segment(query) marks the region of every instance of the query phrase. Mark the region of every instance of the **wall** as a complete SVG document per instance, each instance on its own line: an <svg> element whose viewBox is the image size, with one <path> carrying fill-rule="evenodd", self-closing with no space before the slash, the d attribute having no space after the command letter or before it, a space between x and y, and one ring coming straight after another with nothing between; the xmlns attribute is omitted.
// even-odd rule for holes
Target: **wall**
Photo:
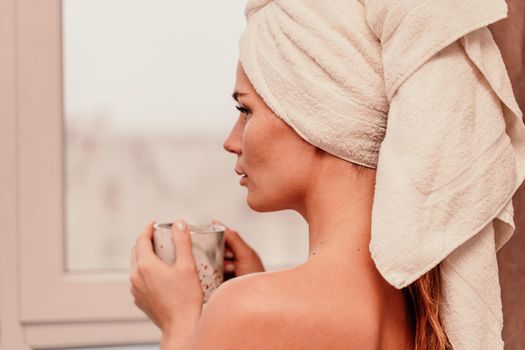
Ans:
<svg viewBox="0 0 525 350"><path fill-rule="evenodd" d="M502 295L504 315L504 325L503 336L507 350L514 350L525 349L525 260L523 256L525 249L525 185L522 185L514 197L516 231L513 237L501 250L498 255L500 278L502 289ZM495 23L490 28L500 49L512 82L517 100L522 111L525 111L525 2L521 0L507 0L509 15L507 19Z"/></svg>

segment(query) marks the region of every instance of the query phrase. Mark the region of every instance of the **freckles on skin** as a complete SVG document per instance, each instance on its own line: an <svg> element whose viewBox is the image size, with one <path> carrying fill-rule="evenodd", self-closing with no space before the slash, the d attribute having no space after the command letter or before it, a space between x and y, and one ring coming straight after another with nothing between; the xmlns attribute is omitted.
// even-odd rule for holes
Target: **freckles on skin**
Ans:
<svg viewBox="0 0 525 350"><path fill-rule="evenodd" d="M248 121L245 127L243 139L243 152L246 159L248 169L257 170L278 170L274 168L280 162L280 153L287 150L282 138L287 136L282 134L282 126L280 127L271 119L275 116L265 113L259 116L253 116ZM258 175L256 170L253 176Z"/></svg>
<svg viewBox="0 0 525 350"><path fill-rule="evenodd" d="M265 199L271 202L277 201L290 207L291 203L283 203L297 200L304 191L309 165L309 154L316 148L307 143L289 126L283 121L279 119L272 113L267 112L256 117L247 123L245 131L244 154L246 158L247 169L253 172L247 175L253 180L250 184L251 190L258 190L251 195L268 191ZM257 195L251 198L261 198Z"/></svg>
<svg viewBox="0 0 525 350"><path fill-rule="evenodd" d="M288 209L296 204L304 194L307 184L311 182L313 151L315 147L302 139L296 131L270 109L256 92L243 71L242 66L238 64L236 85L234 91L239 93L234 95L237 99L237 103L251 112L247 115L240 115L229 143L229 151L237 153L239 165L247 173L246 186L248 190L248 200L250 207L263 211L271 210Z"/></svg>
<svg viewBox="0 0 525 350"><path fill-rule="evenodd" d="M283 137L281 127L275 123L276 118L271 114L263 112L255 113L249 117L244 127L243 133L242 150L242 157L248 177L246 184L248 191L247 201L249 206L256 211L270 211L279 209L279 202L278 195L282 192L283 186L283 173L281 156Z"/></svg>

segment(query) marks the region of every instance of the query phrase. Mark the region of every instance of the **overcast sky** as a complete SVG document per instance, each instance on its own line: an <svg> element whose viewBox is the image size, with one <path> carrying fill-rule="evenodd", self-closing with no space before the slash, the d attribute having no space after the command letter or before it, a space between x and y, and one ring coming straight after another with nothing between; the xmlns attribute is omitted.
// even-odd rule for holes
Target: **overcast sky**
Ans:
<svg viewBox="0 0 525 350"><path fill-rule="evenodd" d="M245 0L211 1L153 0L63 0L64 98L66 118L92 118L96 115L107 115L111 117L111 124L120 130L143 132L147 129L194 132L215 130L221 134L230 128L237 115L231 95L234 83L239 37L245 26L244 10Z"/></svg>

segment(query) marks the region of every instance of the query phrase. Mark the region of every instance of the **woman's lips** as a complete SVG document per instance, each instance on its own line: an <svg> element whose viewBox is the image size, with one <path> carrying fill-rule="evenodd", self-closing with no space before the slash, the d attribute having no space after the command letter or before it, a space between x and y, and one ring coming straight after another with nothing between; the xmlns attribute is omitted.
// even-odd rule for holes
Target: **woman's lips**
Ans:
<svg viewBox="0 0 525 350"><path fill-rule="evenodd" d="M246 183L247 179L247 176L245 175L243 175L240 180L240 184L242 185Z"/></svg>

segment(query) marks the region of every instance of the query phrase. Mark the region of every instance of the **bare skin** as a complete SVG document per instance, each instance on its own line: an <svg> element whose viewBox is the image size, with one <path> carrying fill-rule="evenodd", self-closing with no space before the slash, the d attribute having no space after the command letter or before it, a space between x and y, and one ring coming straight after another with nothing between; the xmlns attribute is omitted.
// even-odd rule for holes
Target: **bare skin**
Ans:
<svg viewBox="0 0 525 350"><path fill-rule="evenodd" d="M371 169L359 175L350 163L321 151L303 140L285 123L276 116L256 92L239 64L235 89L246 94L238 97L240 106L249 110L248 114L241 113L223 148L238 156L237 172L249 174L242 184L247 187L247 203L253 210L263 212L290 209L297 211L309 224L309 257L305 263L290 269L266 272L256 252L231 227L226 230L226 254L232 256L225 261L227 281L218 288L201 314L202 296L191 254L189 234L173 236L188 259L178 258L179 265L170 270L154 257L151 245L151 226L140 236L132 253L131 291L137 304L163 331L161 349L287 349L414 349L414 330L407 314L407 304L401 292L385 282L376 269L368 251L375 171ZM511 0L508 20L490 25L504 58L520 104L522 87L518 83L523 72L519 45L514 45L518 40L502 40L508 37L523 37L523 7Z"/></svg>
<svg viewBox="0 0 525 350"><path fill-rule="evenodd" d="M214 344L223 343L225 348L237 348L237 343L220 335L236 329L223 329L221 334L213 334L210 330L219 315L232 311L231 304L237 304L240 296L248 301L240 314L259 336L253 334L239 342L252 349L258 348L287 349L412 349L414 334L409 322L406 302L401 291L389 285L377 271L368 250L371 228L371 212L375 181L375 169L370 169L360 174L351 163L331 155L306 142L289 126L277 117L256 92L239 64L237 70L235 90L245 94L238 97L239 106L250 111L241 114L224 144L224 148L238 157L236 171L247 175L243 185L247 188L247 203L255 211L264 212L291 209L297 211L307 221L309 228L309 256L306 262L294 268L264 273L258 255L232 230L228 228L227 239L228 249L238 258L230 263L236 276L245 275L227 282L216 291L201 319L194 335L192 348L205 348L212 345L206 340L213 338ZM269 340L268 334L272 334L277 340ZM260 317L267 318L257 326Z"/></svg>

